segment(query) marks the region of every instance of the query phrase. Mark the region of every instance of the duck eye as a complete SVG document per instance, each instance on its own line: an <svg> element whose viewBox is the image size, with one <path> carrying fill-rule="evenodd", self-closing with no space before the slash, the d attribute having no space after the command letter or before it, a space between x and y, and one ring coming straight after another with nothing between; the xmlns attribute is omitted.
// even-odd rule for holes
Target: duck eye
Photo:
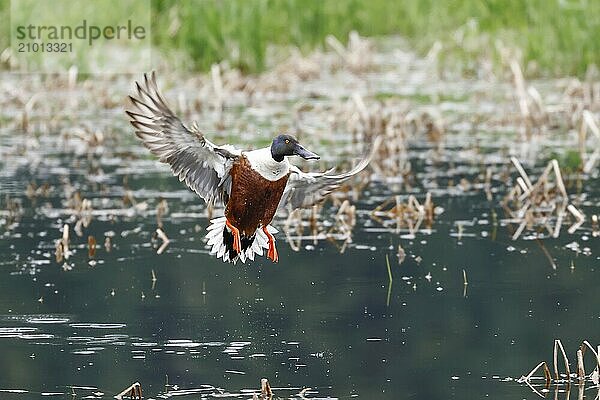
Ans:
<svg viewBox="0 0 600 400"><path fill-rule="evenodd" d="M289 139L286 139L285 142L287 144L291 143L290 142Z"/></svg>

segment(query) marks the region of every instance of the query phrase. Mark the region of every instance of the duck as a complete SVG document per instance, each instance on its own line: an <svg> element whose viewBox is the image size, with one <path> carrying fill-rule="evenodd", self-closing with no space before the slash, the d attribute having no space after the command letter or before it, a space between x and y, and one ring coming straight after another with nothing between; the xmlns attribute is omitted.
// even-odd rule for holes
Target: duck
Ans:
<svg viewBox="0 0 600 400"><path fill-rule="evenodd" d="M294 136L284 133L277 135L267 147L251 150L241 150L229 144L215 145L201 131L196 122L186 126L167 104L157 85L156 72L144 73L143 79L135 82L135 93L129 97L134 110L125 110L135 130L135 134L159 161L168 164L174 176L211 206L223 209L223 215L213 219L207 229L206 239L211 254L225 262L248 261L264 255L274 263L279 262L279 256L275 243L276 228L271 225L276 212L286 210L290 212L296 209L309 207L322 201L345 181L364 170L372 158L377 140L370 143L370 149L353 168L343 173L335 173L333 169L322 172L303 172L288 160L293 156L298 156L306 160L319 160L320 156L302 146Z"/></svg>

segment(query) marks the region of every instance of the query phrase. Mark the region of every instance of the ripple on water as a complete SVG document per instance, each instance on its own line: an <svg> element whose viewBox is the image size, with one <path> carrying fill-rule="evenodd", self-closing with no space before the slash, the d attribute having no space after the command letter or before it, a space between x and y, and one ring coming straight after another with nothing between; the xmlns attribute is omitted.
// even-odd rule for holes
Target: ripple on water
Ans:
<svg viewBox="0 0 600 400"><path fill-rule="evenodd" d="M207 385L202 385L201 387L197 388L171 390L167 393L161 393L156 397L162 399L167 399L173 397L189 396L192 395L201 394L209 395L217 397L234 397L230 395L225 393L213 386Z"/></svg>
<svg viewBox="0 0 600 400"><path fill-rule="evenodd" d="M84 349L82 350L75 350L71 351L71 354L78 355L92 355L97 353L97 351L89 349Z"/></svg>
<svg viewBox="0 0 600 400"><path fill-rule="evenodd" d="M187 339L174 339L172 340L168 340L166 344L165 342L165 347L174 347L193 348L203 346L204 344L199 342L195 342L191 340Z"/></svg>
<svg viewBox="0 0 600 400"><path fill-rule="evenodd" d="M62 324L67 323L72 319L68 316L62 315L5 315L0 317L0 321L23 321L29 324Z"/></svg>
<svg viewBox="0 0 600 400"><path fill-rule="evenodd" d="M21 339L32 340L47 339L51 339L55 338L55 335L51 334L23 334L18 337L23 338Z"/></svg>
<svg viewBox="0 0 600 400"><path fill-rule="evenodd" d="M37 328L29 327L1 327L0 330L0 338L21 337L22 335L37 331Z"/></svg>
<svg viewBox="0 0 600 400"><path fill-rule="evenodd" d="M124 328L128 325L121 323L72 323L68 325L73 328L80 329L119 329Z"/></svg>
<svg viewBox="0 0 600 400"><path fill-rule="evenodd" d="M27 318L26 321L31 324L62 324L67 323L71 320L69 318L47 317L30 317L32 318Z"/></svg>
<svg viewBox="0 0 600 400"><path fill-rule="evenodd" d="M231 370L225 370L225 373L240 375L244 375L247 373L243 371Z"/></svg>
<svg viewBox="0 0 600 400"><path fill-rule="evenodd" d="M156 342L133 342L131 345L134 347L153 347L158 346L158 343Z"/></svg>
<svg viewBox="0 0 600 400"><path fill-rule="evenodd" d="M251 342L243 341L240 341L236 342L232 342L222 351L225 353L232 355L237 355L244 347L248 346L252 343Z"/></svg>

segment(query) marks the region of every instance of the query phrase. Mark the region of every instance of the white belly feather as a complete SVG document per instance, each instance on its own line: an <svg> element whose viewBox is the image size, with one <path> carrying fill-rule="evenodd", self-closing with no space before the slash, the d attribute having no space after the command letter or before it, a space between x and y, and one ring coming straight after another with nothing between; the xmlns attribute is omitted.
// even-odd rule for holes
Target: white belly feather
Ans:
<svg viewBox="0 0 600 400"><path fill-rule="evenodd" d="M275 161L272 157L270 147L246 152L243 153L250 163L251 167L267 180L274 181L278 180L289 173L290 165L286 158L281 162Z"/></svg>

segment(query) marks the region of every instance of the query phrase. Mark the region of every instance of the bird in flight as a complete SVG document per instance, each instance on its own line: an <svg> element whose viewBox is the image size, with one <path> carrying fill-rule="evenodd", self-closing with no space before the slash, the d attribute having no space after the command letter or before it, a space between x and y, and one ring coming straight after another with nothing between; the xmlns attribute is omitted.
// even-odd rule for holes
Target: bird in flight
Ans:
<svg viewBox="0 0 600 400"><path fill-rule="evenodd" d="M226 262L254 260L255 255L261 256L266 252L267 258L276 263L279 259L274 236L277 231L270 223L278 210L308 207L321 201L343 182L360 172L368 165L381 138L371 143L371 152L349 171L337 175L332 169L321 173L305 173L289 162L287 157L298 156L308 160L320 159L318 155L306 149L292 135L282 134L275 137L270 146L254 150L240 150L230 145L216 145L208 140L195 123L188 127L169 108L158 88L155 73L145 74L142 81L136 82L136 94L129 96L135 110L126 110L138 138L161 162L169 164L173 174L210 205L224 206L224 215L211 220L206 237L212 254Z"/></svg>

